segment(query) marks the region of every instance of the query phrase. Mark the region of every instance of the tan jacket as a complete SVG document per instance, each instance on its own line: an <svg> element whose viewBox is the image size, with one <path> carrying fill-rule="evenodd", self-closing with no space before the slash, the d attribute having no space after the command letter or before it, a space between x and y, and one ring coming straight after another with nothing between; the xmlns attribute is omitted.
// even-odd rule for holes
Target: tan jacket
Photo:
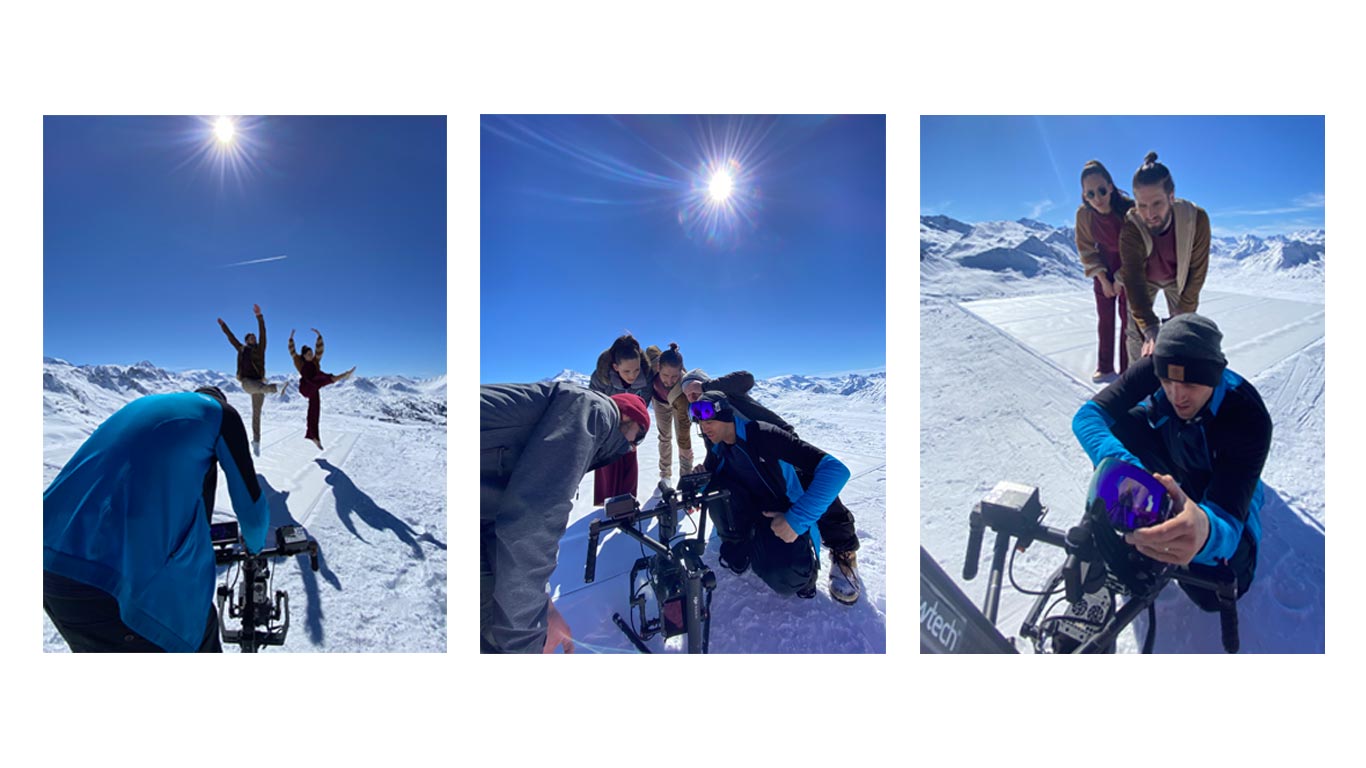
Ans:
<svg viewBox="0 0 1366 768"><path fill-rule="evenodd" d="M1208 215L1203 209L1188 201L1178 198L1173 201L1174 222L1177 257L1176 280L1180 300L1172 314L1196 312L1208 268L1211 233ZM1146 276L1147 260L1153 249L1152 236L1135 208L1129 211L1120 238L1121 273L1131 314L1146 337L1154 335L1161 324L1153 309Z"/></svg>

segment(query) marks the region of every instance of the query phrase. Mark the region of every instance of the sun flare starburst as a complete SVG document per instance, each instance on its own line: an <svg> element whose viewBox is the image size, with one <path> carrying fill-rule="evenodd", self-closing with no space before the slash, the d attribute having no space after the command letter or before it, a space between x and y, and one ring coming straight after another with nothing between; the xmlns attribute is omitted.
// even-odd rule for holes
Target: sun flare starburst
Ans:
<svg viewBox="0 0 1366 768"><path fill-rule="evenodd" d="M213 132L215 137L219 143L225 145L230 144L233 140L236 132L234 123L231 118L225 116L221 116L214 122Z"/></svg>
<svg viewBox="0 0 1366 768"><path fill-rule="evenodd" d="M724 169L716 171L712 176L708 188L709 194L712 201L718 203L723 203L730 195L733 188L733 181L729 172Z"/></svg>

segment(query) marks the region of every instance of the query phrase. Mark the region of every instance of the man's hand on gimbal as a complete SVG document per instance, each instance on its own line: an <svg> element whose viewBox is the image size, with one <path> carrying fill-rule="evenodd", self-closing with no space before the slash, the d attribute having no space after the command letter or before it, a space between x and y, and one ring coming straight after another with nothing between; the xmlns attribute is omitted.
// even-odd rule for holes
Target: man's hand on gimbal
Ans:
<svg viewBox="0 0 1366 768"><path fill-rule="evenodd" d="M1143 554L1152 559L1166 563L1183 566L1188 565L1204 546L1209 535L1210 525L1207 513L1189 498L1170 475L1154 474L1155 478L1164 486L1172 500L1173 508L1179 511L1171 519L1159 524L1125 534L1125 541L1133 545Z"/></svg>
<svg viewBox="0 0 1366 768"><path fill-rule="evenodd" d="M687 475L702 473L706 471L704 464L698 464L688 471L682 474Z"/></svg>
<svg viewBox="0 0 1366 768"><path fill-rule="evenodd" d="M790 544L796 541L799 536L786 520L786 514L778 512L766 511L762 513L772 520L771 525L771 529L775 535L786 543Z"/></svg>
<svg viewBox="0 0 1366 768"><path fill-rule="evenodd" d="M553 653L557 647L563 644L564 653L575 653L575 648L571 631L564 617L560 614L553 601L548 601L547 628L547 635L543 653Z"/></svg>

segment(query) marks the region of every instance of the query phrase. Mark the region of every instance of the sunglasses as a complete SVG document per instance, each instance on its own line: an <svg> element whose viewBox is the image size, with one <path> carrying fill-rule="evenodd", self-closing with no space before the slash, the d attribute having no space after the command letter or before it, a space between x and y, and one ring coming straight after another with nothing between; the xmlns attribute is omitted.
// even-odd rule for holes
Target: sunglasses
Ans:
<svg viewBox="0 0 1366 768"><path fill-rule="evenodd" d="M704 400L700 400L689 404L689 412L691 419L695 422L709 420L715 418L718 412L716 404L711 401Z"/></svg>
<svg viewBox="0 0 1366 768"><path fill-rule="evenodd" d="M1096 197L1104 197L1109 194L1110 190L1106 186L1102 186L1094 190L1088 191L1085 194L1086 198L1093 199Z"/></svg>

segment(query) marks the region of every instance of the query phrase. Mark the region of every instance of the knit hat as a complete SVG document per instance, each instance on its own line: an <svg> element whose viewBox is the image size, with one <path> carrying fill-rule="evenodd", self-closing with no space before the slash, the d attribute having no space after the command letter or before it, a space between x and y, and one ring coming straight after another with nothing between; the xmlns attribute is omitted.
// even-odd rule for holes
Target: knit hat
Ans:
<svg viewBox="0 0 1366 768"><path fill-rule="evenodd" d="M641 398L633 394L623 393L610 396L617 405L623 418L628 419L640 425L642 436L650 427L650 416Z"/></svg>
<svg viewBox="0 0 1366 768"><path fill-rule="evenodd" d="M696 382L705 389L705 385L712 380L701 368L694 368L684 374L681 380L681 385L685 390L690 383Z"/></svg>
<svg viewBox="0 0 1366 768"><path fill-rule="evenodd" d="M1228 362L1221 350L1222 334L1212 320L1194 313L1188 313L1175 316L1161 325L1153 353L1154 370L1160 378L1181 382L1200 384L1213 387L1218 385Z"/></svg>

